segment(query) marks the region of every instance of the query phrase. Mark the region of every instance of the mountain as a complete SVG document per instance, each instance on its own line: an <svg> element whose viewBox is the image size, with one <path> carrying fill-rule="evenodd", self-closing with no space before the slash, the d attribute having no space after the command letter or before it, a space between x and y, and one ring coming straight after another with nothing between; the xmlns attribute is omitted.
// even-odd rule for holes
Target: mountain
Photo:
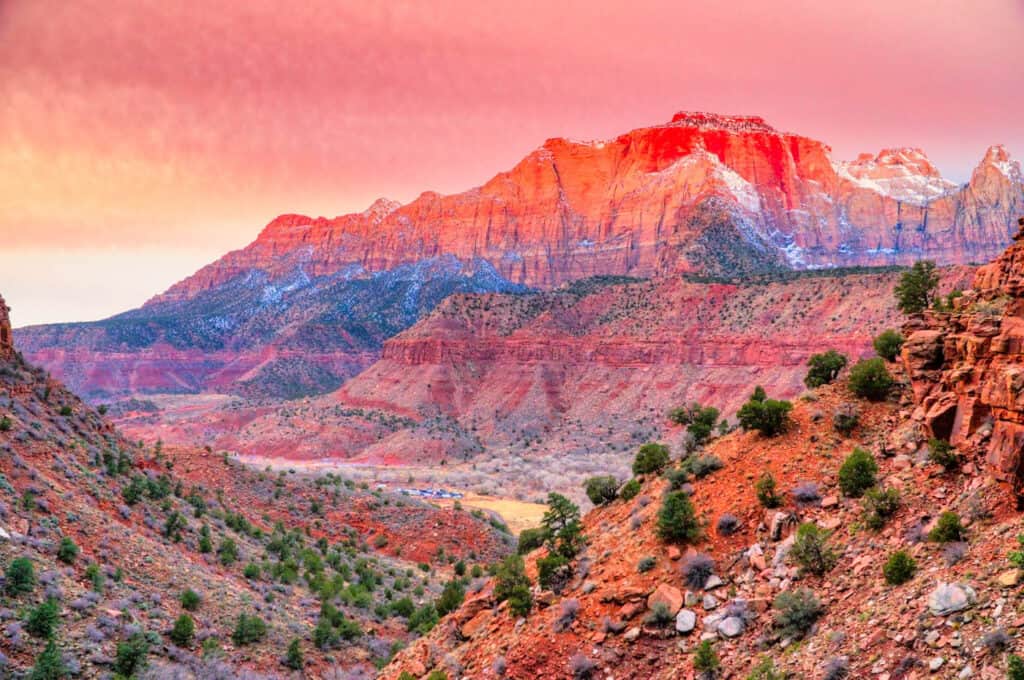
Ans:
<svg viewBox="0 0 1024 680"><path fill-rule="evenodd" d="M925 256L947 264L987 260L1009 242L1011 219L1024 208L1020 167L1000 146L990 149L967 184L958 187L943 179L921 151L893 149L848 163L835 160L825 143L773 129L762 118L681 112L667 123L639 129L600 143L550 139L510 170L467 192L447 196L426 192L405 206L381 199L364 212L331 219L284 214L267 225L253 243L210 264L136 310L99 322L18 329L18 342L30 359L47 367L76 390L96 399L119 394L216 391L257 396L291 397L331 391L379 357L383 340L410 326L449 293L550 289L577 279L600 275L659 277L686 272L714 276L743 277L779 270L910 263Z"/></svg>
<svg viewBox="0 0 1024 680"><path fill-rule="evenodd" d="M484 565L510 552L511 534L495 516L456 507L441 508L427 502L332 474L322 475L294 468L273 473L246 467L227 454L192 446L147 446L127 440L98 410L92 408L41 369L25 362L11 345L7 308L0 297L0 572L0 677L45 677L278 678L293 673L283 662L294 639L305 658L306 677L371 677L396 649L419 636L408 621L412 611L425 607L428 614L458 560ZM241 615L263 622L237 633ZM181 596L190 589L199 595L194 607L185 605ZM185 615L191 626L176 625ZM48 637L55 645L47 657Z"/></svg>

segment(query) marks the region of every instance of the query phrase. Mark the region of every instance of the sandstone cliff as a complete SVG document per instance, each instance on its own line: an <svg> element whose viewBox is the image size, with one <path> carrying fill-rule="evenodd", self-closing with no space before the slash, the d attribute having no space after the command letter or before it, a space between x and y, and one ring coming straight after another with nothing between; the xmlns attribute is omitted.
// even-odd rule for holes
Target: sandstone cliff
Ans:
<svg viewBox="0 0 1024 680"><path fill-rule="evenodd" d="M1011 246L995 260L977 270L972 289L956 300L952 313L927 312L923 317L911 319L905 326L906 342L903 349L903 359L912 378L915 396L919 404L915 417L923 422L931 436L947 440L959 447L979 450L1002 477L1013 481L1019 489L1024 483L1024 322L1024 218L1019 223L1022 229Z"/></svg>

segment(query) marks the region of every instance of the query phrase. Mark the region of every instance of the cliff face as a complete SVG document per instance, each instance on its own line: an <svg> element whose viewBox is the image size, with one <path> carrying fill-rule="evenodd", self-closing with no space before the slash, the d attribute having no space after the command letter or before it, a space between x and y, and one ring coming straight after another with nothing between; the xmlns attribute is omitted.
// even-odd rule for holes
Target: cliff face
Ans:
<svg viewBox="0 0 1024 680"><path fill-rule="evenodd" d="M0 360L6 360L11 358L14 353L12 328L9 317L10 307L7 306L2 295L0 295Z"/></svg>
<svg viewBox="0 0 1024 680"><path fill-rule="evenodd" d="M1003 478L1014 482L1019 490L1024 483L1024 321L1024 218L1019 223L1022 229L1011 246L995 260L977 270L973 288L956 301L952 314L929 313L906 323L903 359L913 382L915 397L919 404L915 417L923 422L932 436L949 440L954 445L983 452L987 461Z"/></svg>
<svg viewBox="0 0 1024 680"><path fill-rule="evenodd" d="M680 112L668 123L635 130L610 140L589 143L552 138L510 170L471 190L446 197L429 191L405 206L382 200L363 213L331 219L286 215L273 220L249 247L229 254L167 291L156 300L188 298L253 268L283 275L300 264L312 277L354 266L376 271L444 254L486 260L511 281L544 288L594 274L649 276L675 270L736 273L736 260L748 269L909 263L926 256L947 263L985 260L995 255L1010 239L1007 216L1024 206L1020 170L1001 147L992 147L968 184L961 188L943 178L919 149L891 149L847 163L835 161L825 143L774 129L761 118ZM724 252L732 261L726 270L711 254Z"/></svg>

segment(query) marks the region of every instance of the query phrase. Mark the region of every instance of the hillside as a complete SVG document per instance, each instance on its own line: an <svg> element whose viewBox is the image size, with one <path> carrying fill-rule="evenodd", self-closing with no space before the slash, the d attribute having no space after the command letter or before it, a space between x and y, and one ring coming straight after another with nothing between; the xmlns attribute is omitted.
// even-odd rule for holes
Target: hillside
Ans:
<svg viewBox="0 0 1024 680"><path fill-rule="evenodd" d="M281 399L330 392L377 359L384 340L412 325L449 294L544 290L590 276L664 277L684 273L743 278L782 270L908 264L925 257L945 263L983 262L1009 243L1011 218L1024 209L1021 168L1002 147L991 147L963 187L944 179L920 149L889 149L848 162L836 160L823 142L776 130L758 117L681 112L666 123L640 128L608 140L592 142L550 139L511 169L464 193L444 196L428 191L405 206L381 199L364 212L328 219L285 214L271 221L247 247L228 253L137 309L99 322L18 329L18 341L28 357L92 400L130 394L228 393Z"/></svg>
<svg viewBox="0 0 1024 680"><path fill-rule="evenodd" d="M657 515L671 483L661 475L644 475L637 497L592 510L582 521L587 546L573 562L574 576L559 594L533 586L534 606L527 617L512 616L507 602L497 603L493 580L425 638L399 654L382 677L423 677L432 669L442 669L449 678L694 678L694 651L703 640L711 641L725 677L744 678L764 661L793 678L854 677L1002 677L1006 650L1022 649L1016 637L1024 621L1017 602L1022 573L1005 560L1021 524L1007 486L999 484L974 456L950 474L928 460L922 439L899 426L910 412L909 389L884 404L872 404L851 398L844 385L824 387L795 405L792 428L779 438L736 432L711 442L703 454L718 458L724 467L692 483L692 501L704 525L702 538L676 547L657 537ZM899 492L899 508L878 531L866 528L862 500L844 496L837 487L837 468L857 445L872 451L879 465L878 483ZM792 557L796 526L808 521L832 533L827 542L838 556L835 566L822 576L804 573ZM809 587L823 610L803 641L781 633L776 625L778 595ZM967 527L965 542L944 544L923 539L946 509L958 513ZM888 586L882 569L892 552L906 549L918 566L909 583ZM938 615L929 610L941 582L956 585L942 594L973 592L972 603L963 610ZM849 437L836 433L831 417L841 404L856 401L861 422ZM703 588L685 584L686 565L699 554L711 558L713 575ZM767 471L773 475L782 500L779 508L765 509L758 501L754 483ZM542 548L525 556L529 578L537 584L536 560L548 553ZM664 624L652 617L658 601L667 605ZM849 668L849 676L826 674L833 665Z"/></svg>
<svg viewBox="0 0 1024 680"><path fill-rule="evenodd" d="M0 572L0 675L16 677L34 664L55 674L32 677L109 677L110 671L142 676L142 662L148 662L148 677L283 677L300 674L282 663L294 639L311 678L346 671L367 678L401 645L418 635L407 624L411 613L434 601L458 560L481 565L505 555L511 538L496 519L455 508L442 509L412 498L369 489L338 476L259 472L211 449L152 446L128 441L99 413L18 355L11 344L7 308L0 298ZM200 598L186 609L180 598L191 588ZM186 636L181 617L189 617L191 632ZM45 653L51 634L55 651ZM324 620L321 636L313 628Z"/></svg>

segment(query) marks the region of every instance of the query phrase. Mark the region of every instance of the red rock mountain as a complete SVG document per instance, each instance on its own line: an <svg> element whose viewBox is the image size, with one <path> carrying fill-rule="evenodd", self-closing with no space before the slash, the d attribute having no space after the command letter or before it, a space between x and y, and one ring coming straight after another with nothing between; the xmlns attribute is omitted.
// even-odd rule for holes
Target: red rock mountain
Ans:
<svg viewBox="0 0 1024 680"><path fill-rule="evenodd" d="M543 288L596 274L649 276L674 270L721 272L723 252L738 254L748 267L778 264L795 268L908 263L925 256L946 263L988 260L1009 242L1011 220L1024 206L1024 188L1019 167L1000 146L991 148L967 185L959 187L943 178L919 149L892 149L848 163L833 160L830 148L819 141L773 129L762 118L679 112L669 123L637 129L610 140L591 143L551 138L512 169L465 193L444 196L428 191L404 207L381 199L365 212L332 219L285 215L272 221L249 247L229 254L173 287L155 300L186 299L253 269L284 275L300 265L309 276L327 275L348 267L383 270L449 253L463 260L485 259L510 281Z"/></svg>

